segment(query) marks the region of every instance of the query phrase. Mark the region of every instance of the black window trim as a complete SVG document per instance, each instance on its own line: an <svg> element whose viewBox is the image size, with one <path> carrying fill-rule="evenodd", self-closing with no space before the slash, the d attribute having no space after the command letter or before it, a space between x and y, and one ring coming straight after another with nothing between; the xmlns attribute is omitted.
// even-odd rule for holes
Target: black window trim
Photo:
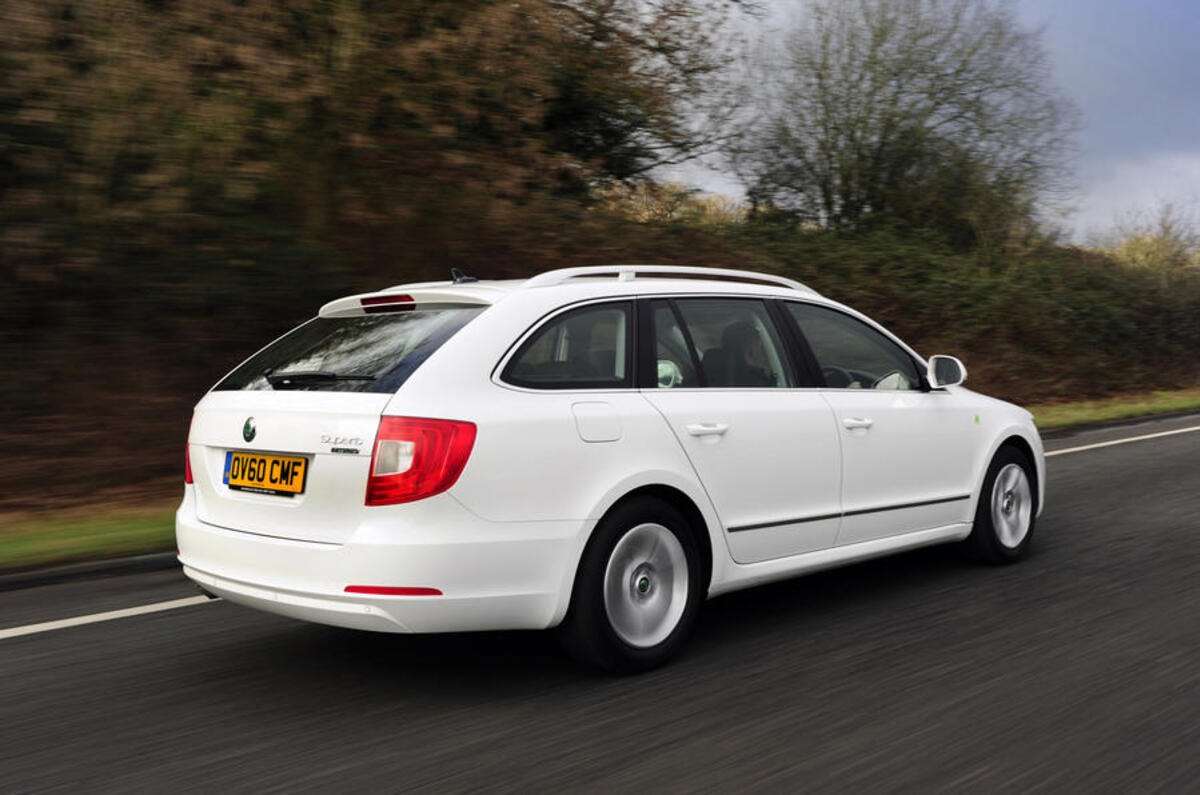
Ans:
<svg viewBox="0 0 1200 795"><path fill-rule="evenodd" d="M639 351L637 297L627 295L592 298L557 307L543 315L530 325L505 352L493 370L493 380L500 385L517 390L544 393L593 392L629 391L635 389L637 382L638 358L634 355ZM619 305L625 310L627 331L625 345L626 376L620 383L579 382L555 386L522 382L511 377L510 371L513 363L522 353L543 328L570 313L592 309L605 305Z"/></svg>
<svg viewBox="0 0 1200 795"><path fill-rule="evenodd" d="M667 298L667 303L684 338L700 388L710 388L707 375L702 365L699 352L686 321L675 297Z"/></svg>
<svg viewBox="0 0 1200 795"><path fill-rule="evenodd" d="M653 331L653 299L643 299L639 297L636 301L637 335L638 339L635 373L635 388L639 390L655 388L657 381L656 372L653 364L656 360L655 342Z"/></svg>
<svg viewBox="0 0 1200 795"><path fill-rule="evenodd" d="M639 389L657 390L657 355L656 344L657 340L654 315L656 309L660 304L670 312L682 334L699 385L693 388L708 388L707 377L700 365L694 342L673 296L650 296L639 299L639 303L643 308L639 315L641 326L639 333L645 343L639 350Z"/></svg>
<svg viewBox="0 0 1200 795"><path fill-rule="evenodd" d="M815 383L820 384L819 389L845 391L850 387L832 387L828 385L814 352L795 318L783 303L800 304L825 309L855 321L878 333L891 343L910 360L918 375L919 385L917 389L901 391L918 392L932 392L926 376L926 368L919 357L897 338L877 324L866 322L861 318L830 305L809 301L789 298L785 299L775 299L779 304L778 310L795 336L799 348L815 374ZM862 391L860 388L852 391Z"/></svg>
<svg viewBox="0 0 1200 795"><path fill-rule="evenodd" d="M798 326L783 305L784 300L773 298L767 301L772 318L780 332L792 369L797 388L825 388L824 378L815 356L807 341L800 332Z"/></svg>

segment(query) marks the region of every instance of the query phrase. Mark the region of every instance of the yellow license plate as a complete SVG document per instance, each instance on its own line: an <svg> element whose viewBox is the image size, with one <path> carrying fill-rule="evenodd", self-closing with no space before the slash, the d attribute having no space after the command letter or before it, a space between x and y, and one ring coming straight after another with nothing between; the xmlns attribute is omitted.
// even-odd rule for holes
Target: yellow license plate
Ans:
<svg viewBox="0 0 1200 795"><path fill-rule="evenodd" d="M227 451L222 480L230 489L287 496L303 493L305 487L307 471L307 458L301 457Z"/></svg>

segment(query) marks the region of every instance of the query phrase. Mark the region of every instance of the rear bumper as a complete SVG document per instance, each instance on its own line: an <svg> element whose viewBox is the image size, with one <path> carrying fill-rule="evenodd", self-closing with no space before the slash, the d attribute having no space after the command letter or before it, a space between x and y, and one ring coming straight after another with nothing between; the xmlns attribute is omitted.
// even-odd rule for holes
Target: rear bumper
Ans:
<svg viewBox="0 0 1200 795"><path fill-rule="evenodd" d="M405 511L381 510L375 518L356 529L344 544L328 544L251 534L199 522L190 493L176 515L176 532L183 573L207 590L232 602L299 619L343 627L388 632L442 632L505 629L542 629L560 622L569 600L582 528L579 523L494 523L479 519L445 494L431 499L427 505ZM382 596L344 593L348 585L437 588L441 596Z"/></svg>

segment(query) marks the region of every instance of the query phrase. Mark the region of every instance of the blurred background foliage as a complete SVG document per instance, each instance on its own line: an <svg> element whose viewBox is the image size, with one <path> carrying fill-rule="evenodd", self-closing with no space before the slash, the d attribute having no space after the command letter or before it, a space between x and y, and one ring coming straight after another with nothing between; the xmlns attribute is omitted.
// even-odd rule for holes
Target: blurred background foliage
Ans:
<svg viewBox="0 0 1200 795"><path fill-rule="evenodd" d="M827 174L849 197L830 215L797 198L814 195L802 170L771 168L800 133L777 114L780 85L764 87L745 66L741 19L757 13L753 3L718 0L5 0L0 9L0 441L8 452L0 476L0 505L39 501L50 495L87 499L94 488L140 484L164 475L174 489L190 407L205 389L242 358L339 295L411 280L444 277L454 265L482 278L517 276L568 265L639 261L754 268L786 273L876 316L925 352L945 351L965 358L974 387L1020 401L1196 384L1200 318L1194 227L1145 225L1089 249L1058 245L1036 209L1051 163L1019 172L1002 143L950 146L906 122L879 139L899 158L887 174L871 175L871 159L854 149ZM664 167L704 153L749 174L750 198L745 204L658 180ZM895 2L872 0L861 6L887 16ZM1047 131L1067 135L1065 110ZM1002 48L1012 29L990 29ZM983 2L960 0L965 14Z"/></svg>

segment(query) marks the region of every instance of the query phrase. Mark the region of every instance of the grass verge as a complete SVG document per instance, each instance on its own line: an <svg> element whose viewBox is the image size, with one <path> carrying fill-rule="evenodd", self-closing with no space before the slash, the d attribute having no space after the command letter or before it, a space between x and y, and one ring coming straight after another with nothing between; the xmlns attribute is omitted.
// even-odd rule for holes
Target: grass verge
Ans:
<svg viewBox="0 0 1200 795"><path fill-rule="evenodd" d="M1200 409L1200 388L1172 391L1160 391L1118 396L1098 400L1036 405L1027 407L1033 414L1039 430L1061 429L1067 427Z"/></svg>
<svg viewBox="0 0 1200 795"><path fill-rule="evenodd" d="M175 546L174 531L174 513L178 500L171 505L98 507L83 514L76 512L0 516L0 574L78 562L173 550Z"/></svg>
<svg viewBox="0 0 1200 795"><path fill-rule="evenodd" d="M179 497L146 505L112 504L47 513L0 514L0 573L174 549L174 513ZM1196 409L1200 411L1200 388L1119 396L1101 400L1036 405L1029 407L1040 429L1045 430Z"/></svg>

